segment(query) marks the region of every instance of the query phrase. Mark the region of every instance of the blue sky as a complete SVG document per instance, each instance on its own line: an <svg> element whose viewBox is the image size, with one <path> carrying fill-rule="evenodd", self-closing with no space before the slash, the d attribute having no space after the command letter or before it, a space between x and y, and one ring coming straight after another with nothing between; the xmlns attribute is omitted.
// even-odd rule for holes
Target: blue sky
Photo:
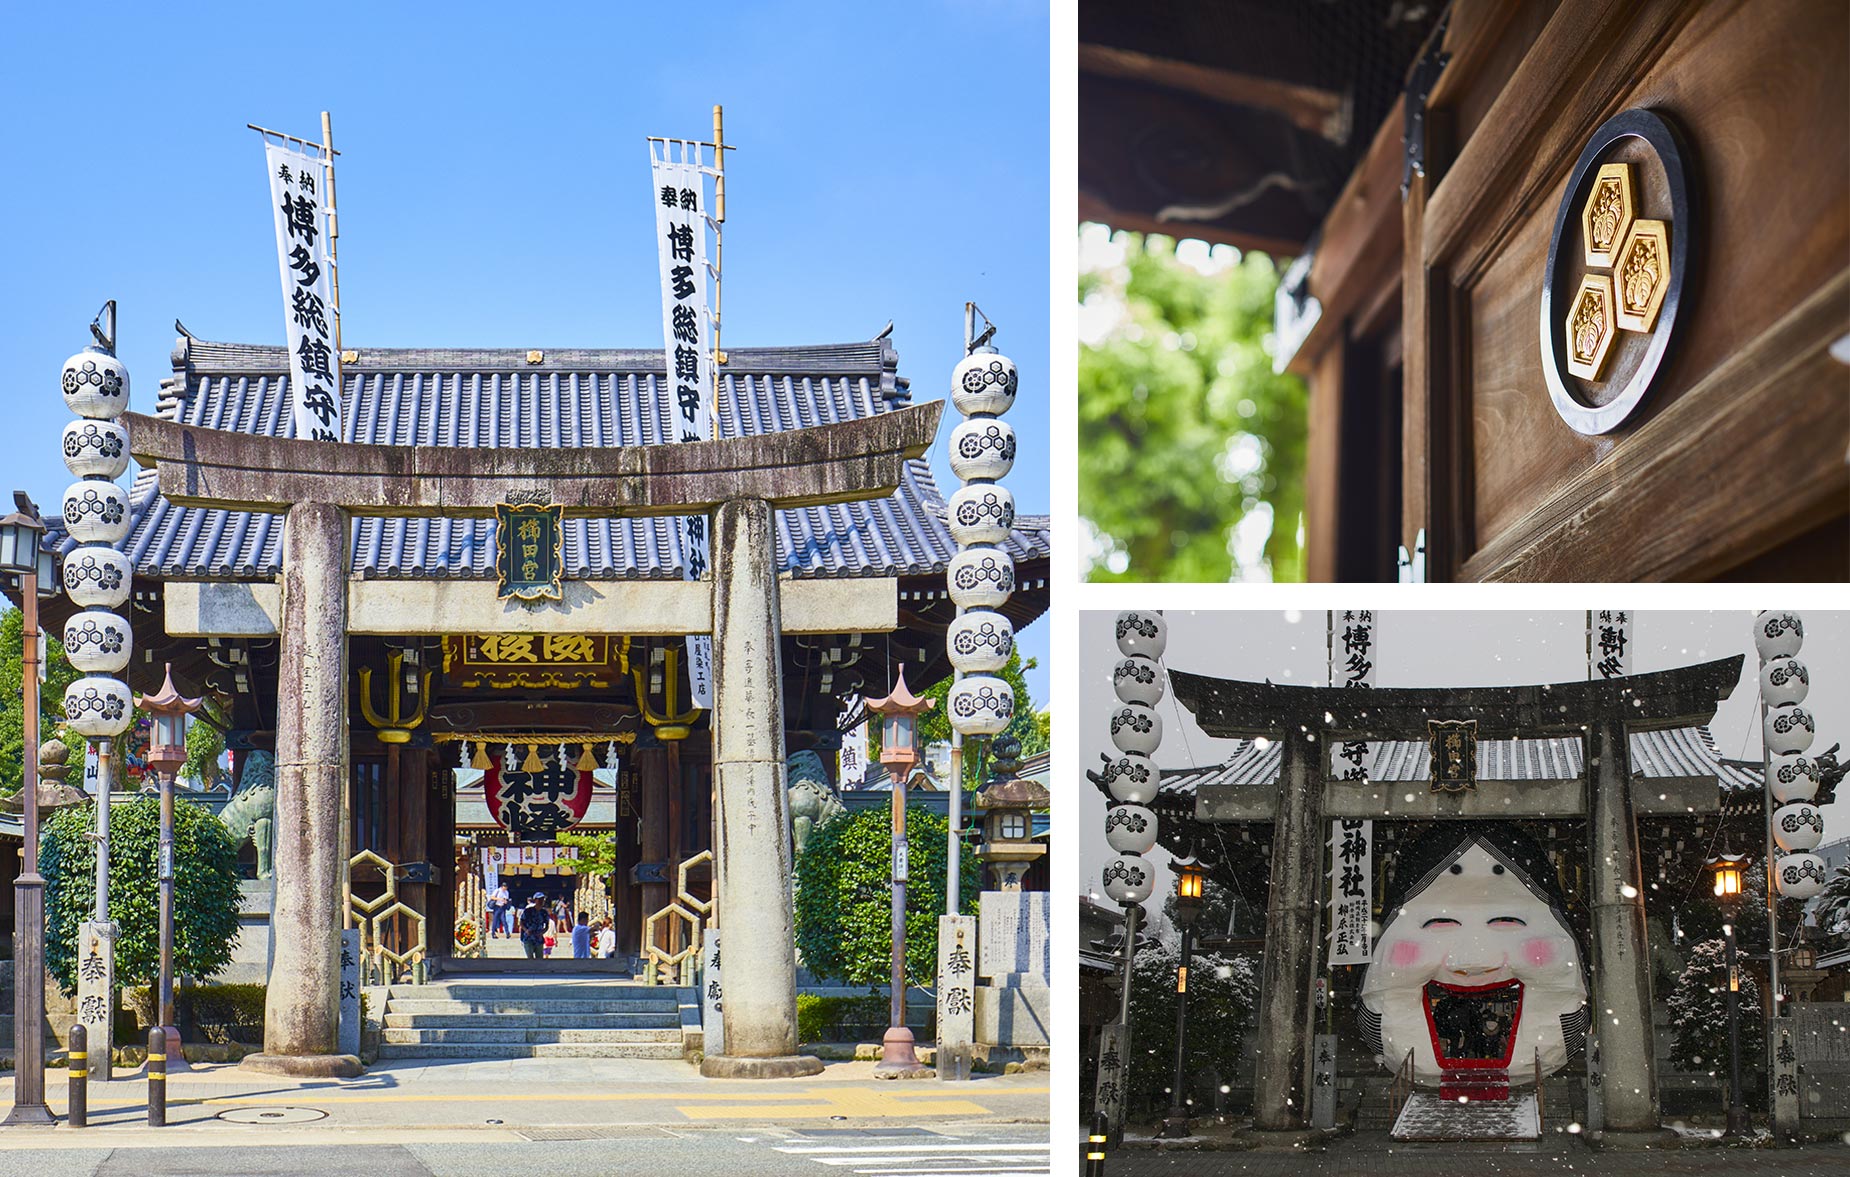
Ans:
<svg viewBox="0 0 1850 1177"><path fill-rule="evenodd" d="M1010 484L1023 511L1048 510L1048 18L1044 5L953 0L947 3L526 6L33 5L14 8L0 65L0 154L7 172L0 205L0 394L11 442L0 460L0 492L23 486L52 511L68 478L57 449L66 414L55 384L62 359L88 342L86 325L106 298L119 300L121 354L132 375L134 408L151 413L180 318L201 339L282 343L283 319L260 141L247 121L315 139L321 109L332 110L337 147L344 343L350 346L658 346L661 332L645 135L709 138L711 105L725 105L728 167L724 342L730 346L868 340L892 318L901 367L920 400L941 398L961 349L962 302L973 298L1002 328L996 342L1021 365L1024 392L1010 418L1023 442ZM1047 700L1045 621L1023 633L1023 651L1044 663L1029 681L1037 703ZM942 487L956 486L943 458L948 422L931 457ZM333 16L325 50L312 49L318 14Z"/></svg>

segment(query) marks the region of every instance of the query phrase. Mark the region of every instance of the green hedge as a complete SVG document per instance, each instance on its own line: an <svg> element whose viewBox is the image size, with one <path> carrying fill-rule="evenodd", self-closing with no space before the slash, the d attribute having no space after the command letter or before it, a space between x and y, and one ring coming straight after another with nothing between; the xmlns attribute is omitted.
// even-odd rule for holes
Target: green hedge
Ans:
<svg viewBox="0 0 1850 1177"><path fill-rule="evenodd" d="M889 1021L889 1000L885 995L872 992L862 996L826 996L800 992L797 997L798 1039L804 1043L856 1040L867 1037L870 1030L883 1031Z"/></svg>
<svg viewBox="0 0 1850 1177"><path fill-rule="evenodd" d="M207 1042L223 1045L230 1042L261 1043L267 988L261 984L241 984L211 984L182 987L174 995L175 1013L184 1034L188 1031ZM145 1044L146 1032L155 1022L154 995L151 986L142 986L125 990L123 999L139 1024L137 1041Z"/></svg>

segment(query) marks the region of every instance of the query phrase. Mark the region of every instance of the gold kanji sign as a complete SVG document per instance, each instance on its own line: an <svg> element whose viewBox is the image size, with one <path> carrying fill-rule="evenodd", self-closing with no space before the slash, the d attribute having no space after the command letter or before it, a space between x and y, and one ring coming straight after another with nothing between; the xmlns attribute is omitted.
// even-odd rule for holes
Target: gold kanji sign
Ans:
<svg viewBox="0 0 1850 1177"><path fill-rule="evenodd" d="M498 600L513 597L523 600L562 599L562 505L556 505L496 503Z"/></svg>
<svg viewBox="0 0 1850 1177"><path fill-rule="evenodd" d="M458 687L605 687L625 672L629 638L598 635L504 633L498 634L452 636L444 638L445 673Z"/></svg>
<svg viewBox="0 0 1850 1177"><path fill-rule="evenodd" d="M1477 772L1477 720L1428 720L1431 761L1431 787L1434 792L1457 792L1475 789Z"/></svg>

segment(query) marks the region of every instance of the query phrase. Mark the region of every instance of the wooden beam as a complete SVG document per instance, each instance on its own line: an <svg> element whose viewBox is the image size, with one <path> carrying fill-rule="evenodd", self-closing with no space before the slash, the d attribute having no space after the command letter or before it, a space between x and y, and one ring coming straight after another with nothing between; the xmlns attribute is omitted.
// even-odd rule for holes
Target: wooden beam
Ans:
<svg viewBox="0 0 1850 1177"><path fill-rule="evenodd" d="M1342 93L1308 85L1236 72L1099 44L1081 43L1078 47L1079 72L1142 83L1164 89L1188 93L1217 102L1275 112L1302 129L1340 144L1347 136L1350 100Z"/></svg>

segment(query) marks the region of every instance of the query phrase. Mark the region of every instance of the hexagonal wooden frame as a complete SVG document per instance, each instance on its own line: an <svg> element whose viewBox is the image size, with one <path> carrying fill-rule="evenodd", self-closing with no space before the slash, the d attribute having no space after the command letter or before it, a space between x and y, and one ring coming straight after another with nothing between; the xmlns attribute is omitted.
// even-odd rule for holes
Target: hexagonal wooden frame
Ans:
<svg viewBox="0 0 1850 1177"><path fill-rule="evenodd" d="M1576 377L1592 381L1600 381L1618 329L1614 315L1614 294L1611 278L1604 274L1587 274L1582 276L1576 296L1570 303L1563 326L1566 344L1569 372ZM1583 306L1591 296L1601 300L1603 328L1590 356L1583 356L1575 341L1575 327Z"/></svg>
<svg viewBox="0 0 1850 1177"><path fill-rule="evenodd" d="M1580 219L1582 229L1585 264L1591 267L1610 268L1614 265L1616 251L1625 240L1636 213L1630 163L1616 162L1601 165L1581 212ZM1616 189L1619 204L1618 219L1609 245L1603 250L1596 247L1593 229L1593 213L1603 194Z"/></svg>
<svg viewBox="0 0 1850 1177"><path fill-rule="evenodd" d="M1670 227L1665 221L1652 219L1636 219L1632 224L1616 256L1612 275L1618 327L1643 334L1652 330L1671 282L1669 237ZM1655 251L1659 271L1642 305L1635 308L1626 295L1628 274L1636 250L1642 247Z"/></svg>
<svg viewBox="0 0 1850 1177"><path fill-rule="evenodd" d="M701 901L688 892L687 879L689 868L704 863L713 863L713 856L711 850L705 850L683 861L677 868L677 901L694 910L704 917L710 915L713 906L711 901Z"/></svg>
<svg viewBox="0 0 1850 1177"><path fill-rule="evenodd" d="M645 978L647 984L658 984L660 970L664 968L673 969L679 966L682 975L680 983L690 983L692 967L690 959L700 946L701 918L685 907L677 900L647 917L642 931L644 955L647 959ZM666 952L657 946L654 933L658 921L665 917L682 919L687 923L689 931L687 946L675 953Z"/></svg>

